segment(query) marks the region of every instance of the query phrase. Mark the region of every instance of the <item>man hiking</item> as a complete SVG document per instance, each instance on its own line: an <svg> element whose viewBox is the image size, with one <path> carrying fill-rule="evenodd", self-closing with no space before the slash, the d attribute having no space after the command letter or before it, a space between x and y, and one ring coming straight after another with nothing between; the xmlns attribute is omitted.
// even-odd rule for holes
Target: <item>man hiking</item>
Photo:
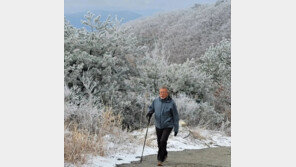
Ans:
<svg viewBox="0 0 296 167"><path fill-rule="evenodd" d="M159 90L159 97L155 98L152 103L149 107L148 112L146 116L149 120L152 116L154 112L155 114L155 122L157 138L158 150L157 161L158 159L158 166L163 166L162 164L166 159L168 155L168 153L166 149L167 145L167 141L170 134L173 128L174 128L174 136L176 136L178 132L179 126L179 117L176 104L175 104L174 100L170 97L168 88L166 86L162 86Z"/></svg>

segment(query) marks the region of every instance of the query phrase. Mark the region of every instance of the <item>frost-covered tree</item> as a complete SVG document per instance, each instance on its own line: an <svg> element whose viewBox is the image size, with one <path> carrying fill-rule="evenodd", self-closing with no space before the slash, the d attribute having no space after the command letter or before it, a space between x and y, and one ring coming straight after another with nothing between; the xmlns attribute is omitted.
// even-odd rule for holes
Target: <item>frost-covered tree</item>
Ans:
<svg viewBox="0 0 296 167"><path fill-rule="evenodd" d="M65 20L64 29L64 39L65 51L72 51L76 49L80 49L81 51L85 51L91 55L99 56L107 53L111 54L113 56L119 56L123 57L131 54L135 57L143 53L143 49L137 46L137 41L135 37L131 34L127 33L123 30L121 30L120 24L121 20L118 20L117 17L111 18L111 16L104 21L100 21L100 15L95 17L93 13L89 12L85 16L85 20L81 20L83 24L91 29L90 33L84 28L79 29L73 28L67 20Z"/></svg>
<svg viewBox="0 0 296 167"><path fill-rule="evenodd" d="M148 92L152 92L157 95L159 87L163 84L162 78L164 73L164 72L169 65L168 64L167 58L158 47L151 52L146 53L143 57L138 59L137 62L140 75L139 82Z"/></svg>
<svg viewBox="0 0 296 167"><path fill-rule="evenodd" d="M135 90L130 83L131 78L139 76L135 60L139 54L141 54L145 48L143 47L136 46L136 41L131 35L119 30L118 20L110 20L109 18L104 22L100 22L100 17L95 17L90 11L85 17L84 24L91 27L91 32L87 31L83 28L81 29L77 29L71 26L69 22L65 21L65 60L64 58L65 85L76 95L69 97L70 101L78 105L81 103L81 99L85 98L98 107L104 106L108 106L113 108L114 113L119 114L124 114L124 112L128 112L135 111L139 109L138 105L129 104L135 101L129 94L136 91Z"/></svg>
<svg viewBox="0 0 296 167"><path fill-rule="evenodd" d="M199 100L200 100L204 99L204 95L208 92L210 91L211 87L209 87L210 81L207 75L199 69L197 65L194 60L194 59L189 60L188 58L184 63L180 64L170 64L164 72L162 79L165 80L164 83L171 86L170 87L173 94L175 94L184 93L194 98L199 96Z"/></svg>
<svg viewBox="0 0 296 167"><path fill-rule="evenodd" d="M225 39L215 46L211 46L206 52L198 61L200 65L201 70L205 72L211 79L212 83L212 87L213 87L215 91L213 92L215 97L214 101L216 110L223 112L226 110L230 111L231 99L231 42Z"/></svg>
<svg viewBox="0 0 296 167"><path fill-rule="evenodd" d="M170 65L168 62L168 56L164 55L167 54L160 48L154 50L151 54L146 54L143 59L139 59L139 71L141 74L140 79L140 83L143 83L144 87L155 94L158 94L158 88L162 85L167 85L171 92L171 94L176 95L180 93L186 93L187 95L197 99L198 100L204 100L206 94L211 90L210 83L211 82L209 76L204 72L200 70L196 63L194 59L187 59L187 61L181 64L171 63Z"/></svg>
<svg viewBox="0 0 296 167"><path fill-rule="evenodd" d="M177 105L180 117L183 120L190 126L201 126L210 129L214 129L218 130L220 128L224 121L224 115L215 111L213 106L211 106L208 102L204 102L198 103L192 98L183 93L173 97L176 104Z"/></svg>

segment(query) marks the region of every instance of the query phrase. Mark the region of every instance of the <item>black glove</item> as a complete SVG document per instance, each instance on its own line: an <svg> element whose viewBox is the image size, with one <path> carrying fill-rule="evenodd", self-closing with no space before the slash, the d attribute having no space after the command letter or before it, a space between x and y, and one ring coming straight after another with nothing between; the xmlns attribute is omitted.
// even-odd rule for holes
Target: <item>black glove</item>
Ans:
<svg viewBox="0 0 296 167"><path fill-rule="evenodd" d="M174 135L174 136L178 136L177 135L178 132L175 132Z"/></svg>
<svg viewBox="0 0 296 167"><path fill-rule="evenodd" d="M149 120L152 116L153 113L152 112L148 112L146 116L147 119Z"/></svg>

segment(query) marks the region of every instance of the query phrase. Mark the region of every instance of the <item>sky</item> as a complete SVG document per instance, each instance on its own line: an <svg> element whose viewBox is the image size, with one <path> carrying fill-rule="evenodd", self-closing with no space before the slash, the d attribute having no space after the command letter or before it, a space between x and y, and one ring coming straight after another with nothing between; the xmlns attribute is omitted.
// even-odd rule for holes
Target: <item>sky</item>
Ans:
<svg viewBox="0 0 296 167"><path fill-rule="evenodd" d="M208 3L214 2L217 0L64 0L64 13L67 14L85 11L88 10L98 9L105 10L127 10L136 12L139 11L148 10L169 11L179 9L187 8L192 6L196 3Z"/></svg>

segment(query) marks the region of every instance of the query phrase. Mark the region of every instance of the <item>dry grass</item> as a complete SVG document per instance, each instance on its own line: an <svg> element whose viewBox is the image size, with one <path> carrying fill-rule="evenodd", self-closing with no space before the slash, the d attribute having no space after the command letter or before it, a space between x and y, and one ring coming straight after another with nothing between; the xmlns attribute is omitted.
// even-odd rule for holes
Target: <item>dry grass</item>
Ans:
<svg viewBox="0 0 296 167"><path fill-rule="evenodd" d="M100 131L101 135L112 134L119 136L121 133L122 132L120 128L122 121L122 117L119 115L114 115L112 111L112 108L107 108L106 107L105 112L102 113L101 118L99 121Z"/></svg>
<svg viewBox="0 0 296 167"><path fill-rule="evenodd" d="M200 134L201 133L197 130L189 130L190 134L194 137L193 138L201 140L205 140L206 138Z"/></svg>
<svg viewBox="0 0 296 167"><path fill-rule="evenodd" d="M94 156L98 155L103 156L106 154L106 150L104 142L104 135L109 134L113 134L117 136L121 135L121 129L119 128L121 123L121 117L113 114L111 108L105 108L107 109L103 112L98 120L98 128L99 130L95 133L89 133L88 128L84 129L79 128L79 124L71 122L65 122L65 127L64 142L64 158L65 162L71 163L79 166L86 163L89 155L93 155Z"/></svg>
<svg viewBox="0 0 296 167"><path fill-rule="evenodd" d="M150 138L146 140L146 144L144 144L150 147L152 147L155 146L151 143L155 140L156 141L158 140L154 137L152 138ZM141 144L143 144L144 140L144 138L142 142Z"/></svg>
<svg viewBox="0 0 296 167"><path fill-rule="evenodd" d="M101 136L93 135L92 135L85 131L79 130L76 127L74 130L64 136L64 161L72 163L77 165L84 164L87 160L87 156L88 154L97 155L103 155L105 154L104 145L104 141L103 141Z"/></svg>

